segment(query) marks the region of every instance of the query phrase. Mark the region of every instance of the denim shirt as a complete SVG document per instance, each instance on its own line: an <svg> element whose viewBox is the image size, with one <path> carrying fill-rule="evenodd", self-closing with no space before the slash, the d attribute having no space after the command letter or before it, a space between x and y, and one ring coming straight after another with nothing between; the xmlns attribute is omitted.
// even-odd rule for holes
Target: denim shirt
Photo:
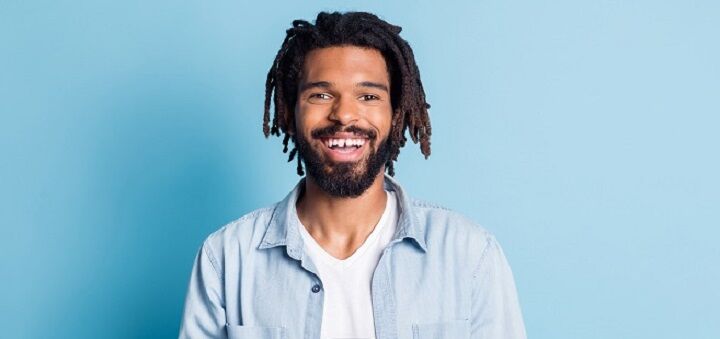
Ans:
<svg viewBox="0 0 720 339"><path fill-rule="evenodd" d="M480 226L458 213L436 205L409 198L396 180L385 174L385 189L395 191L398 199L399 216L396 233L379 260L371 282L373 315L377 339L403 338L483 338L512 339L526 336L512 273L501 248L495 238ZM271 206L253 211L209 235L197 253L190 279L179 338L200 338L315 339L320 337L324 290L313 263L304 251L295 204L304 184L304 177L284 200Z"/></svg>

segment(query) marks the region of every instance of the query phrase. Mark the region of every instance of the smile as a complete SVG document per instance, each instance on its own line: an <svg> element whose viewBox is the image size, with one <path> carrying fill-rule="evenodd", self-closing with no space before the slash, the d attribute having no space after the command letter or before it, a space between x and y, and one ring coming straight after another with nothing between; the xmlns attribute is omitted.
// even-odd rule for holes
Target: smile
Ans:
<svg viewBox="0 0 720 339"><path fill-rule="evenodd" d="M365 144L366 140L364 139L339 139L329 138L324 140L324 142L328 148L334 149L343 148L360 148Z"/></svg>
<svg viewBox="0 0 720 339"><path fill-rule="evenodd" d="M349 162L358 161L362 156L366 144L368 140L364 138L323 138L322 140L324 147L324 152L329 159L338 162Z"/></svg>

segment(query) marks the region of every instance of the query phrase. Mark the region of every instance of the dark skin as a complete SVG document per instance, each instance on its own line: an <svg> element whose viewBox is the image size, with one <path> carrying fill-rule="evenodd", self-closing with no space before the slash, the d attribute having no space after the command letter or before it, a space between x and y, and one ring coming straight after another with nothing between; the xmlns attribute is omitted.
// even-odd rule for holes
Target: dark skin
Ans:
<svg viewBox="0 0 720 339"><path fill-rule="evenodd" d="M331 164L335 160L322 140L311 137L312 130L335 124L345 127L354 126L373 130L378 134L374 143L366 142L358 159L346 160L356 164L353 168L354 172L365 171L367 158L372 147L377 148L380 141L388 137L391 127L392 108L390 98L390 81L385 60L378 50L353 46L334 46L314 50L308 53L305 59L295 110L295 128L306 136L314 152L322 155L324 163ZM384 190L384 166L369 188L360 196L353 198L331 196L325 192L308 176L305 182L305 191L296 204L299 219L311 235L326 252L339 259L345 259L352 255L364 242L376 225L385 209L387 196ZM332 166L326 166L323 171L332 171Z"/></svg>

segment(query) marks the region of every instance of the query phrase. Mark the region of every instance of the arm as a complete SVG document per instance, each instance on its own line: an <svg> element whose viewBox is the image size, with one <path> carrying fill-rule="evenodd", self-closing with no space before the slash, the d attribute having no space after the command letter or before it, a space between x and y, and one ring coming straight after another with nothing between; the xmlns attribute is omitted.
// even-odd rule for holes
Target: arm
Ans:
<svg viewBox="0 0 720 339"><path fill-rule="evenodd" d="M526 339L526 335L512 272L501 248L493 236L489 236L478 266L474 269L473 283L471 327L472 337L478 338Z"/></svg>
<svg viewBox="0 0 720 339"><path fill-rule="evenodd" d="M217 266L217 262L209 245L206 241L196 256L192 271L184 307L184 312L180 329L179 338L226 338L225 322L226 324L224 294L221 271Z"/></svg>

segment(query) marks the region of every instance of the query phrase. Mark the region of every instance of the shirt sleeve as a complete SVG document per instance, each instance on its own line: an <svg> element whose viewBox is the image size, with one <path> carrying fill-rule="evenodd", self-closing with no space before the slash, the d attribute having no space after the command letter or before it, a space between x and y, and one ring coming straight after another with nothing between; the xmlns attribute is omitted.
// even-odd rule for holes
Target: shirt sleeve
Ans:
<svg viewBox="0 0 720 339"><path fill-rule="evenodd" d="M196 255L188 287L180 329L179 338L227 338L225 325L226 321L224 295L221 272L217 266L217 261L209 245L206 241Z"/></svg>
<svg viewBox="0 0 720 339"><path fill-rule="evenodd" d="M476 268L472 277L473 281L471 327L472 338L492 338L515 339L526 339L526 334L513 276L509 265L499 244L493 236L489 236L479 264Z"/></svg>

